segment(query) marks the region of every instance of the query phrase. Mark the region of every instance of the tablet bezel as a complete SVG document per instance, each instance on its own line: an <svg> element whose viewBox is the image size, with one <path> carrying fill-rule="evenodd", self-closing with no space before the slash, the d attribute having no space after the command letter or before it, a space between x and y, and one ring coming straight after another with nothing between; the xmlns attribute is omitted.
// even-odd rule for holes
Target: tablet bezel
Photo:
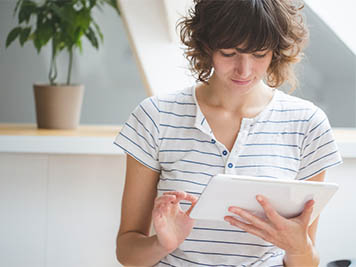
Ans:
<svg viewBox="0 0 356 267"><path fill-rule="evenodd" d="M283 216L288 218L296 216L301 213L306 202L313 198L315 202L310 223L314 221L338 189L338 185L334 183L300 180L286 180L242 175L222 174L213 176L204 190L195 206L189 216L194 219L223 221L225 215L235 215L227 211L229 206L233 205L247 210L260 217L265 217L263 210L255 198L257 194L263 195L267 197L274 208ZM235 195L239 194L244 197L239 198Z"/></svg>

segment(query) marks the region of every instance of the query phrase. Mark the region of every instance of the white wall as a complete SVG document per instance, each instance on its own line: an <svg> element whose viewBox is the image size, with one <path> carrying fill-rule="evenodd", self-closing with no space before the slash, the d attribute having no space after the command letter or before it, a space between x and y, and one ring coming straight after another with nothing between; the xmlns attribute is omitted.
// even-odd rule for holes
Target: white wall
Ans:
<svg viewBox="0 0 356 267"><path fill-rule="evenodd" d="M354 15L354 11L356 8L356 2L349 0L337 0L339 1L331 0L304 0L324 21L340 38L356 55L356 38L354 26L356 25L356 19Z"/></svg>

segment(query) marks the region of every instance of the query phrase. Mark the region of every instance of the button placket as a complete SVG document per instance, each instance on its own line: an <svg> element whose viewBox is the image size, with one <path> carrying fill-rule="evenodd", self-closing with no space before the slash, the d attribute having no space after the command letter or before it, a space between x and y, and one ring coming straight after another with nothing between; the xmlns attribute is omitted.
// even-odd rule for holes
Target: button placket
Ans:
<svg viewBox="0 0 356 267"><path fill-rule="evenodd" d="M225 173L229 174L233 174L234 173L235 159L232 155L232 151L230 154L229 152L227 157L225 157Z"/></svg>
<svg viewBox="0 0 356 267"><path fill-rule="evenodd" d="M229 173L230 172L226 170L229 168L226 167L227 165L230 161L230 157L231 153L228 153L228 152L224 146L224 150L222 152L222 157L225 167L225 173Z"/></svg>
<svg viewBox="0 0 356 267"><path fill-rule="evenodd" d="M229 152L229 157L226 162L227 164L225 169L227 173L235 173L235 166L238 165L238 154L240 154L243 149L243 145L247 142L247 139L251 129L251 125L253 122L253 120L245 118L244 118L241 123L240 130L232 149L230 153Z"/></svg>

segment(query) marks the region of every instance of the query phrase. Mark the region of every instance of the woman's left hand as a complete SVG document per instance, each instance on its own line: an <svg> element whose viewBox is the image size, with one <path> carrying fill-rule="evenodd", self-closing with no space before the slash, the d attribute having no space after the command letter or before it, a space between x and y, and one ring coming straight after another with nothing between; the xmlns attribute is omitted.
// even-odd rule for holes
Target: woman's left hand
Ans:
<svg viewBox="0 0 356 267"><path fill-rule="evenodd" d="M305 204L303 212L299 216L289 219L286 218L278 214L265 197L258 195L260 196L255 197L264 210L267 219L263 219L250 213L238 207L233 206L229 207L229 211L239 216L249 223L245 223L231 216L226 216L224 220L230 223L230 224L259 237L266 241L271 243L284 250L291 255L301 255L309 253L309 252L313 245L308 233L308 228L310 219L313 209L314 201L310 200Z"/></svg>

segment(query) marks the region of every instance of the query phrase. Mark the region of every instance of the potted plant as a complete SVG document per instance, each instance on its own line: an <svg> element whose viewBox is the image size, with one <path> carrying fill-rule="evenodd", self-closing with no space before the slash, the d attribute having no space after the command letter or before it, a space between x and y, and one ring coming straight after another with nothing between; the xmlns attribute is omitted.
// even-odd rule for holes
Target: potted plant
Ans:
<svg viewBox="0 0 356 267"><path fill-rule="evenodd" d="M36 110L37 126L40 128L63 129L69 129L76 128L79 122L84 89L84 85L76 85L71 83L71 79L73 56L76 49L82 50L82 40L84 36L88 39L91 44L97 49L99 48L99 41L103 41L103 35L98 25L92 15L93 8L100 8L106 5L110 5L119 12L116 0L44 0L40 3L35 0L18 0L14 10L14 16L18 13L18 26L12 29L7 36L6 48L14 41L18 39L22 47L27 41L32 41L39 54L42 48L50 43L51 49L50 67L48 76L49 84L34 84L34 91ZM63 50L67 51L69 56L67 72L67 78L65 83L57 83L57 57Z"/></svg>

